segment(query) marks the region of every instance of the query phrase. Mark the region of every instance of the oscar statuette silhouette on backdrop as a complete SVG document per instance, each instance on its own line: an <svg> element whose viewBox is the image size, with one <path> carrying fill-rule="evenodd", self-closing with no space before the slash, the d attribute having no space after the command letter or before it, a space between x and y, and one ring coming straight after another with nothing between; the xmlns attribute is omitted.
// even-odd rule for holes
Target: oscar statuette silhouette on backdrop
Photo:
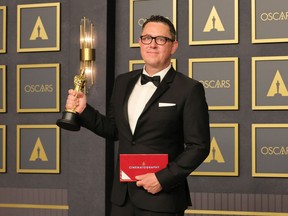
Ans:
<svg viewBox="0 0 288 216"><path fill-rule="evenodd" d="M74 91L76 92L76 96L80 91L86 94L87 92L87 84L90 88L94 83L94 78L93 73L95 57L94 38L94 26L90 20L84 17L81 21L80 26L80 73L74 77ZM78 118L79 118L78 113L75 111L76 107L72 109L66 109L63 113L62 118L57 120L56 124L61 128L72 131L80 131L80 126Z"/></svg>

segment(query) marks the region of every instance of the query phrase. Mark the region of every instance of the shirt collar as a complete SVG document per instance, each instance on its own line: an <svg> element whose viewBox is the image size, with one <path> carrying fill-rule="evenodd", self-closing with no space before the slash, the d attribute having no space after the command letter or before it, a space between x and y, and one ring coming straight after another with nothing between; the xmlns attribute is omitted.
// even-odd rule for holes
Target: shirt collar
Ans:
<svg viewBox="0 0 288 216"><path fill-rule="evenodd" d="M154 74L153 76L160 76L160 81L162 81L162 80L170 69L171 68L171 64L169 64L169 66L162 70ZM144 64L143 70L143 74L148 75L146 76L150 76L147 72L146 73L145 66Z"/></svg>

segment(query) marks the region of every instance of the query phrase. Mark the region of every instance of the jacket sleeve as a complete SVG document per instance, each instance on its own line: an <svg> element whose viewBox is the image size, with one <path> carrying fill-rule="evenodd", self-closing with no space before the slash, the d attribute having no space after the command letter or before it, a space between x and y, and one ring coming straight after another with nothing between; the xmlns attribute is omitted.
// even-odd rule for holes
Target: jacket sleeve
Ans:
<svg viewBox="0 0 288 216"><path fill-rule="evenodd" d="M79 115L79 119L80 125L90 130L96 134L104 138L116 141L117 139L118 141L118 131L117 126L115 121L114 110L114 106L113 99L115 96L115 87L116 89L115 85L114 88L106 116L102 114L97 110L88 104L87 105L83 112Z"/></svg>
<svg viewBox="0 0 288 216"><path fill-rule="evenodd" d="M118 140L118 131L113 117L108 117L103 115L97 110L88 104L87 105L85 109L81 114L79 117L81 126L82 126L90 130L96 134L104 138L112 140Z"/></svg>

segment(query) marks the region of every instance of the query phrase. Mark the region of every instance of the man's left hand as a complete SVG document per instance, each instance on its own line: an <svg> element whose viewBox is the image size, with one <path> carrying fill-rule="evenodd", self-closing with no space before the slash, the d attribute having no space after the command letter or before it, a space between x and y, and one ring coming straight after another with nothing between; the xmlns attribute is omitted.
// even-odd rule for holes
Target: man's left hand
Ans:
<svg viewBox="0 0 288 216"><path fill-rule="evenodd" d="M155 174L156 173L146 173L148 174L140 175L135 177L137 180L136 184L138 187L142 187L148 192L152 194L155 194L161 191L162 189L162 188Z"/></svg>

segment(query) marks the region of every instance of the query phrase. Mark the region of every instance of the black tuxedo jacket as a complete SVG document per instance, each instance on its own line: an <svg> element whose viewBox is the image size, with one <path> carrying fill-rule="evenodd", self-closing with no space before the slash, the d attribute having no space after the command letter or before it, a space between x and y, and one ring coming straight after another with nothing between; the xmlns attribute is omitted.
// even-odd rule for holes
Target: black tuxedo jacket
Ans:
<svg viewBox="0 0 288 216"><path fill-rule="evenodd" d="M119 180L119 157L117 161L111 198L113 203L120 205L124 203L127 193L134 204L140 208L153 211L166 212L178 212L186 209L191 203L186 177L202 163L209 154L210 144L209 119L208 108L205 97L204 89L201 83L187 77L171 68L165 76L155 92L146 105L138 120L134 133L131 132L128 120L127 106L129 97L143 70L137 70L127 73L119 75L116 80L109 110L106 116L101 114L88 105L81 115L81 125L87 128L97 134L108 139L119 140L119 154L123 153L127 154L132 153L145 153L150 154L165 153L169 155L169 165L165 168L155 174L164 190L154 195L147 192L141 187L137 187L135 183L121 183ZM174 106L160 106L160 103L169 103Z"/></svg>

